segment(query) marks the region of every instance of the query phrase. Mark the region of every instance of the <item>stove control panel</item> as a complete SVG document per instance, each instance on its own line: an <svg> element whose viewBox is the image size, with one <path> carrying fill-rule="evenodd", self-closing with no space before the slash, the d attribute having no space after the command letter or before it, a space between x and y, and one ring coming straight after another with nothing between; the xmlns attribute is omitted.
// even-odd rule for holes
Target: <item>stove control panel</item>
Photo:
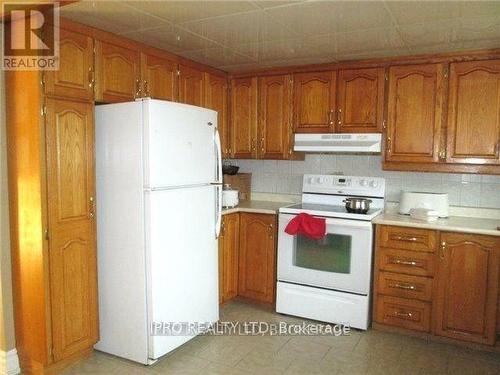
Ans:
<svg viewBox="0 0 500 375"><path fill-rule="evenodd" d="M303 184L303 193L320 193L325 194L348 195L379 197L383 198L385 195L385 179L377 177L342 176L337 175L304 175Z"/></svg>

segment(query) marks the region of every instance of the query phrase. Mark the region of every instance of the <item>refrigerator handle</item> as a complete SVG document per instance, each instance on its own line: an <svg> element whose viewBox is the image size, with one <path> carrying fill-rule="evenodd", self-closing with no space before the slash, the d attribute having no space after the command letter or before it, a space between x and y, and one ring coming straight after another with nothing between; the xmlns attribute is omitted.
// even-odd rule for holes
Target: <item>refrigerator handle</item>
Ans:
<svg viewBox="0 0 500 375"><path fill-rule="evenodd" d="M222 183L222 175L223 177L222 168L222 155L221 146L220 135L218 130L216 127L215 131L214 138L216 153L217 162L216 171L216 183Z"/></svg>
<svg viewBox="0 0 500 375"><path fill-rule="evenodd" d="M222 186L220 185L215 185L216 191L216 218L215 235L216 239L218 239L220 234L222 221Z"/></svg>

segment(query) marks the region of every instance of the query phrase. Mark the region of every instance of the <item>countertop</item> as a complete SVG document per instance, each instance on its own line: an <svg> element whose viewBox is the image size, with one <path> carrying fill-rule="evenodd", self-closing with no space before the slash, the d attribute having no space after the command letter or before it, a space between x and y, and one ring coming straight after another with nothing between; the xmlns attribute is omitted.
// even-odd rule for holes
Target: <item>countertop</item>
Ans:
<svg viewBox="0 0 500 375"><path fill-rule="evenodd" d="M222 215L227 214L239 212L259 213L268 214L277 214L280 207L287 206L293 204L289 202L269 201L250 200L246 201L240 201L239 205L233 208L223 208Z"/></svg>
<svg viewBox="0 0 500 375"><path fill-rule="evenodd" d="M449 218L439 219L434 222L426 222L410 218L410 216L390 213L385 213L376 217L373 221L374 224L381 224L399 226L420 228L455 232L480 234L496 236L500 236L500 230L496 230L500 225L500 220L493 219L459 216L450 216Z"/></svg>

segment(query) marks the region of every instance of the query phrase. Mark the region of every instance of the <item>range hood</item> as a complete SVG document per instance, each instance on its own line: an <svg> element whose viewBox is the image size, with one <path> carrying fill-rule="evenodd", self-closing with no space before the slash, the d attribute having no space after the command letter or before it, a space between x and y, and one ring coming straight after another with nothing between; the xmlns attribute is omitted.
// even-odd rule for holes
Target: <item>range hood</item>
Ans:
<svg viewBox="0 0 500 375"><path fill-rule="evenodd" d="M315 153L313 152L324 153L381 153L381 133L366 133L364 134L295 134L294 143L294 151Z"/></svg>

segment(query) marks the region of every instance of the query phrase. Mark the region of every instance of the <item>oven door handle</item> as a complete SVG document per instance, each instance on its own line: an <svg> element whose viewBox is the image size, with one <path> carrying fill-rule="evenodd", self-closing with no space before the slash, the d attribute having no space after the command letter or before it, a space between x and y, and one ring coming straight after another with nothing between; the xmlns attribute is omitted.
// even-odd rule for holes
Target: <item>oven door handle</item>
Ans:
<svg viewBox="0 0 500 375"><path fill-rule="evenodd" d="M371 229L372 225L371 221L353 220L349 219L329 218L325 218L326 222L327 230L329 225L330 226L346 228L367 229ZM290 214L280 214L279 219L280 223L286 224L297 215Z"/></svg>

